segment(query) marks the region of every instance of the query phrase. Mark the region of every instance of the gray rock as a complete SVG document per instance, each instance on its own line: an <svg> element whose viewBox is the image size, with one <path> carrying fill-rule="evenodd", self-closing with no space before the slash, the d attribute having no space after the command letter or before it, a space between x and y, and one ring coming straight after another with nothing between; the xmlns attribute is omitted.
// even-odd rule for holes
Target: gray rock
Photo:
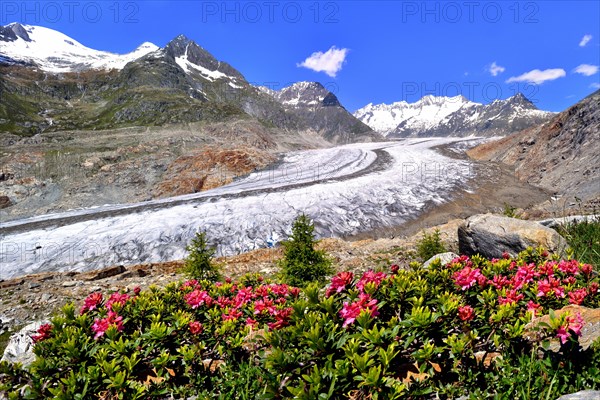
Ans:
<svg viewBox="0 0 600 400"><path fill-rule="evenodd" d="M35 356L33 352L33 340L31 336L36 334L41 325L50 322L47 320L39 320L31 323L27 325L18 332L10 337L9 342L0 361L7 361L13 363L20 363L24 366L27 366L35 360Z"/></svg>
<svg viewBox="0 0 600 400"><path fill-rule="evenodd" d="M567 243L557 232L534 221L528 221L488 214L480 214L469 217L464 224L458 228L459 252L469 256L479 254L487 258L501 258L504 251L513 257L528 247L543 247L550 252L560 254L566 249Z"/></svg>
<svg viewBox="0 0 600 400"><path fill-rule="evenodd" d="M76 286L78 282L76 281L66 281L62 283L62 286L65 287L72 287Z"/></svg>
<svg viewBox="0 0 600 400"><path fill-rule="evenodd" d="M588 222L596 221L600 220L600 217L596 216L580 215L576 215L574 216L570 216L558 218L552 218L539 221L537 222L543 225L550 228L556 228L562 225L578 223L585 222L590 221Z"/></svg>
<svg viewBox="0 0 600 400"><path fill-rule="evenodd" d="M443 253L437 254L432 257L423 263L423 268L428 268L431 263L437 259L440 259L442 265L444 265L448 263L459 256L453 252L447 252Z"/></svg>
<svg viewBox="0 0 600 400"><path fill-rule="evenodd" d="M600 400L600 391L592 390L585 390L570 394L568 394L564 395L557 399L558 400Z"/></svg>

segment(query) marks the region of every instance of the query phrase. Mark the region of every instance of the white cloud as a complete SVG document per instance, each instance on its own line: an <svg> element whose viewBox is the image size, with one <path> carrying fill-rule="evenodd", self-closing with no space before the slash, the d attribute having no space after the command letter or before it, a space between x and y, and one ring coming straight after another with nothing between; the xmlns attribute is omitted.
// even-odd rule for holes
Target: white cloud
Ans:
<svg viewBox="0 0 600 400"><path fill-rule="evenodd" d="M599 67L595 65L583 64L580 65L574 69L574 72L577 73L587 76L591 76L597 73L599 69Z"/></svg>
<svg viewBox="0 0 600 400"><path fill-rule="evenodd" d="M592 35L588 34L584 35L579 44L580 47L585 47L592 38Z"/></svg>
<svg viewBox="0 0 600 400"><path fill-rule="evenodd" d="M594 82L591 84L590 85L591 88L600 89L600 83L596 82Z"/></svg>
<svg viewBox="0 0 600 400"><path fill-rule="evenodd" d="M497 65L495 61L489 66L488 70L492 76L496 76L499 74L504 72L505 71L505 67L504 67Z"/></svg>
<svg viewBox="0 0 600 400"><path fill-rule="evenodd" d="M560 68L555 69L549 69L543 70L535 69L518 76L509 78L506 82L508 83L515 82L526 82L536 84L540 84L546 81L554 80L562 77L566 76L566 71Z"/></svg>
<svg viewBox="0 0 600 400"><path fill-rule="evenodd" d="M342 69L342 65L349 50L346 48L339 49L333 46L325 52L315 52L301 63L296 64L299 67L304 67L317 72L324 72L331 77L335 77L338 72Z"/></svg>

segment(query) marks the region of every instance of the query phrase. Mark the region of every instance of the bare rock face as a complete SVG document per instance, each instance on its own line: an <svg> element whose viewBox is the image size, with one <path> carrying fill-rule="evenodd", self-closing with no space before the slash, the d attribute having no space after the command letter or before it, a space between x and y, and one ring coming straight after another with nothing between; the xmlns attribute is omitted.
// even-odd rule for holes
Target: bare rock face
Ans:
<svg viewBox="0 0 600 400"><path fill-rule="evenodd" d="M450 262L455 258L459 257L460 256L453 252L447 252L443 253L437 254L432 257L423 263L423 268L427 268L432 263L436 260L439 259L441 264L444 265Z"/></svg>
<svg viewBox="0 0 600 400"><path fill-rule="evenodd" d="M469 155L475 159L497 161L513 166L516 174L519 178L532 184L570 196L576 196L584 200L594 199L600 197L600 113L600 89L563 112L559 113L548 122L522 131L499 140L480 145L468 151Z"/></svg>
<svg viewBox="0 0 600 400"><path fill-rule="evenodd" d="M574 393L565 395L564 395L557 399L558 400L596 400L600 399L600 391L592 390L585 390Z"/></svg>
<svg viewBox="0 0 600 400"><path fill-rule="evenodd" d="M514 256L528 247L537 247L541 246L551 252L559 254L567 248L566 241L555 231L536 222L528 221L488 214L480 214L468 218L464 224L458 228L459 248L460 254L471 255L479 254L487 258L501 258L504 252Z"/></svg>
<svg viewBox="0 0 600 400"><path fill-rule="evenodd" d="M14 363L20 363L24 366L31 364L35 359L35 355L33 352L34 343L31 335L35 335L40 327L44 324L49 322L46 320L42 320L33 322L27 325L11 337L2 357L1 361L6 361Z"/></svg>

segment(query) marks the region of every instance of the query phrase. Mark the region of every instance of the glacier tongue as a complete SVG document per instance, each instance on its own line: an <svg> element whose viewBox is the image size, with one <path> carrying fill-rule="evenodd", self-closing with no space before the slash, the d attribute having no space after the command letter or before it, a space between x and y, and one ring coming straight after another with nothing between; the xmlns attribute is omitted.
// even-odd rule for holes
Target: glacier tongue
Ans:
<svg viewBox="0 0 600 400"><path fill-rule="evenodd" d="M294 218L300 213L305 213L315 220L318 237L350 235L380 227L398 225L418 215L428 202L441 203L448 200L451 190L464 185L472 173L469 161L452 159L438 154L433 147L463 140L434 138L430 139L411 139L395 142L354 144L328 149L289 153L277 167L252 174L227 186L196 194L130 205L115 205L27 219L0 225L0 278L4 279L25 274L56 270L92 270L116 264L129 264L180 259L185 256L185 246L199 228L204 230L223 256L263 247L286 238Z"/></svg>

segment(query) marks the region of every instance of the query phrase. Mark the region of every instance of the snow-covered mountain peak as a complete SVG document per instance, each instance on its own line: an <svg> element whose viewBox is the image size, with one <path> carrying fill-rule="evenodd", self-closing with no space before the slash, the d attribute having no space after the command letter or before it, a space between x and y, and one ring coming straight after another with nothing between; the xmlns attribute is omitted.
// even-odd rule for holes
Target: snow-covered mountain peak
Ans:
<svg viewBox="0 0 600 400"><path fill-rule="evenodd" d="M340 104L336 96L324 87L321 83L317 82L301 81L303 82L297 82L280 90L276 91L268 88L258 87L259 90L272 96L279 102L285 106L294 108L303 107L330 106L339 106Z"/></svg>
<svg viewBox="0 0 600 400"><path fill-rule="evenodd" d="M413 103L401 101L390 104L369 104L355 112L354 116L385 136L452 136L485 135L484 131L489 130L491 135L502 135L518 127L527 127L531 123L541 122L551 114L537 109L526 97L519 93L505 100L495 100L488 105L473 102L461 95L451 97L427 95Z"/></svg>
<svg viewBox="0 0 600 400"><path fill-rule="evenodd" d="M25 25L17 23L12 23L0 28L0 54L3 58L23 63L33 64L45 71L57 73L74 72L89 69L121 69L128 63L158 49L158 46L148 42L144 43L132 52L125 54L117 54L91 49L66 35L55 30L39 26Z"/></svg>

